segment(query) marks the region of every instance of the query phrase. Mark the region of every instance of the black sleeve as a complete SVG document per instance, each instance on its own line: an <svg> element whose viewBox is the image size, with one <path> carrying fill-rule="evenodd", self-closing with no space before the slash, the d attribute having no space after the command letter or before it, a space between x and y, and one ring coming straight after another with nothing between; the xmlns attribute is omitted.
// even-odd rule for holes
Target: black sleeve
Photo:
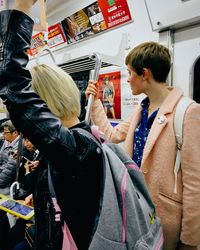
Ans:
<svg viewBox="0 0 200 250"><path fill-rule="evenodd" d="M0 28L0 40L2 45L0 63L0 96L4 99L12 121L16 128L34 144L40 151L40 152L50 160L55 160L55 154L59 156L65 154L71 155L75 153L76 143L72 134L67 128L62 127L60 120L53 115L42 100L38 96L35 92L30 89L31 76L29 71L26 68L29 58L26 52L30 46L33 24L32 19L22 12L15 10L10 11L4 11L0 13L0 19L1 23Z"/></svg>

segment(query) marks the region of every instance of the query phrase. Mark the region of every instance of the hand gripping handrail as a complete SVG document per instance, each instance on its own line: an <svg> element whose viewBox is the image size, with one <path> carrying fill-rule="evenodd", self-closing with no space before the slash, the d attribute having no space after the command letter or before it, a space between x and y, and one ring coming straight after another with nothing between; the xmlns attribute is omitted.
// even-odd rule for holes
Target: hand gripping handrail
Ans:
<svg viewBox="0 0 200 250"><path fill-rule="evenodd" d="M101 68L101 56L97 53L93 52L95 53L90 54L89 57L93 60L95 61L95 65L94 72L92 78L95 82L97 81L99 76L99 72ZM88 99L88 103L86 109L86 114L85 119L89 124L90 120L90 114L93 102L94 102L94 96L92 95L90 95Z"/></svg>

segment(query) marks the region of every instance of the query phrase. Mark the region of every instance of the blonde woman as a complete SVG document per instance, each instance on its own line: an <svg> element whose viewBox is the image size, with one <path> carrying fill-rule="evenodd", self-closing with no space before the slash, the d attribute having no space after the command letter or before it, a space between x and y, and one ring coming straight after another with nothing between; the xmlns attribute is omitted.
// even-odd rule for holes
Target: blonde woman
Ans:
<svg viewBox="0 0 200 250"><path fill-rule="evenodd" d="M71 129L78 127L90 131L89 125L84 122L80 123L78 117L80 113L80 94L76 85L70 76L57 67L51 68L45 65L38 65L32 69L31 74L25 67L28 62L28 58L26 51L30 46L33 24L33 20L29 17L34 0L16 0L16 9L11 11L4 11L0 13L0 95L5 102L9 111L11 119L18 130L33 143L43 156L43 160L41 160L39 165L34 172L34 183L33 196L35 208L36 235L34 245L34 249L42 250L51 249L61 250L62 246L62 235L61 224L57 223L50 229L51 221L55 220L48 188L47 175L47 164L51 169L52 177L57 196L58 202L62 211L63 218L67 223L76 245L78 249L88 249L92 235L95 229L95 221L98 217L99 213L99 201L101 188L102 172L102 156L101 151L98 146L94 141ZM30 89L31 84L35 91Z"/></svg>

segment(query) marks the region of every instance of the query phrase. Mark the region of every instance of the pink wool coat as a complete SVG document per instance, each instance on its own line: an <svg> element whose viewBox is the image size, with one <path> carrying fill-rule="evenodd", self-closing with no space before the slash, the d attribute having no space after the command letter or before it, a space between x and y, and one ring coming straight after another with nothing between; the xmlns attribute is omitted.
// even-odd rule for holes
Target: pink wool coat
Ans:
<svg viewBox="0 0 200 250"><path fill-rule="evenodd" d="M145 179L150 193L155 205L157 214L160 218L163 226L165 243L165 249L170 250L175 249L180 239L185 244L195 246L200 244L200 105L196 103L192 103L188 108L185 114L183 129L184 135L184 141L182 146L181 161L181 168L178 174L177 185L177 191L176 195L173 191L175 180L174 173L174 169L176 153L176 143L173 125L173 121L176 105L183 95L182 91L177 88L173 88L161 106L153 123L146 142L141 167ZM124 147L126 151L132 158L133 154L133 146L134 132L137 126L141 116L141 106L139 105L134 109L133 113L130 117L113 128L110 124L107 119L100 100L96 100L93 105L91 116L93 123L99 126L100 128L113 142L118 143L124 141Z"/></svg>

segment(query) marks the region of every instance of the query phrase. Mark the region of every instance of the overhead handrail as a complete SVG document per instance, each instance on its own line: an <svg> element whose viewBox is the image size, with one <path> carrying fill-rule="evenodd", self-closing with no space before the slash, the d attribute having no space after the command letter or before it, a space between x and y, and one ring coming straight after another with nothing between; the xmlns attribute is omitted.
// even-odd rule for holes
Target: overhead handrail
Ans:
<svg viewBox="0 0 200 250"><path fill-rule="evenodd" d="M99 76L99 72L101 68L101 62L102 62L100 54L93 52L95 53L90 54L89 57L93 60L95 61L95 66L93 75L91 79L95 81L97 81ZM90 95L88 101L88 103L86 109L86 114L85 119L89 124L90 120L90 114L93 102L94 102L94 96L92 95Z"/></svg>
<svg viewBox="0 0 200 250"><path fill-rule="evenodd" d="M16 181L15 182L14 181L10 187L10 196L13 200L15 198L15 194L18 189L19 191L20 185L19 187L19 183L20 182Z"/></svg>
<svg viewBox="0 0 200 250"><path fill-rule="evenodd" d="M40 51L37 56L36 59L36 64L39 64L39 60L46 50L48 52L53 62L56 64L56 60L49 46L47 45L45 45Z"/></svg>
<svg viewBox="0 0 200 250"><path fill-rule="evenodd" d="M102 60L102 62L110 63L110 64L121 67L124 66L124 54L125 50L129 50L130 49L128 39L128 35L125 33L123 33L122 36L118 50L116 54L115 55L111 55L100 53Z"/></svg>
<svg viewBox="0 0 200 250"><path fill-rule="evenodd" d="M124 50L127 49L128 45L127 44L127 34L122 34L122 38L120 43L119 50L116 55L113 56L95 52L89 55L90 58L96 62L92 78L91 79L95 81L97 81L99 76L99 70L100 72L102 62L105 62L110 63L117 66L122 66L124 60L122 51L126 51ZM86 109L86 114L85 119L89 124L90 120L90 116L92 105L94 101L94 96L92 95L90 95L88 101L88 103Z"/></svg>

